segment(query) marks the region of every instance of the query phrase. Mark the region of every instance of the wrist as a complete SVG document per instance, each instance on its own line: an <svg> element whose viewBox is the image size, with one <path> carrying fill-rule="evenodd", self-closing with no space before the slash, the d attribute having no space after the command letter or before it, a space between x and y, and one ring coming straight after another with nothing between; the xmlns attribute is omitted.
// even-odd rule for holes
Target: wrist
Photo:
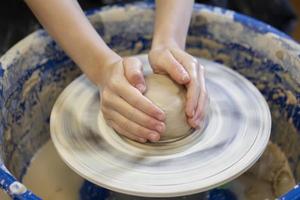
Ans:
<svg viewBox="0 0 300 200"><path fill-rule="evenodd" d="M89 66L87 71L85 72L89 79L96 85L102 85L105 81L105 77L106 77L110 67L115 63L119 62L123 59L118 54L113 51L113 50L110 49L108 50L95 55L92 61Z"/></svg>
<svg viewBox="0 0 300 200"><path fill-rule="evenodd" d="M112 50L110 48L110 50L103 55L102 55L101 59L102 60L98 59L98 63L96 64L102 69L103 67L103 69L108 67L115 63L116 63L122 60L122 57Z"/></svg>
<svg viewBox="0 0 300 200"><path fill-rule="evenodd" d="M154 37L152 42L151 49L151 50L153 49L157 49L174 48L179 48L183 50L185 47L185 45L184 44L180 44L177 40L169 37Z"/></svg>

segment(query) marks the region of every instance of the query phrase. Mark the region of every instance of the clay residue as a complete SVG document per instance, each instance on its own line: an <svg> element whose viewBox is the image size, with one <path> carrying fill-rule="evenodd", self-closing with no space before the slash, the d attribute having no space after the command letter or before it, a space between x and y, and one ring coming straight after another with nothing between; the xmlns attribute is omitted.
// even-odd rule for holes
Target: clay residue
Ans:
<svg viewBox="0 0 300 200"><path fill-rule="evenodd" d="M61 159L55 149L52 141L48 141L38 152L34 157L31 162L23 181L26 186L31 189L34 193L38 195L44 199L53 200L72 200L79 199L78 192L83 182L83 179L69 168L67 166Z"/></svg>
<svg viewBox="0 0 300 200"><path fill-rule="evenodd" d="M39 71L35 71L29 79L25 81L23 88L22 94L22 98L23 102L24 100L28 95L31 91L34 86L39 83L40 79L40 76Z"/></svg>
<svg viewBox="0 0 300 200"><path fill-rule="evenodd" d="M286 90L287 99L286 103L289 104L296 105L297 103L297 99L293 93L289 90L287 92Z"/></svg>
<svg viewBox="0 0 300 200"><path fill-rule="evenodd" d="M276 144L269 142L269 143L265 151L257 163L249 170L247 172L232 183L233 191L238 195L239 199L253 200L266 199L274 199L282 195L292 189L295 184L295 180L290 167L286 156Z"/></svg>

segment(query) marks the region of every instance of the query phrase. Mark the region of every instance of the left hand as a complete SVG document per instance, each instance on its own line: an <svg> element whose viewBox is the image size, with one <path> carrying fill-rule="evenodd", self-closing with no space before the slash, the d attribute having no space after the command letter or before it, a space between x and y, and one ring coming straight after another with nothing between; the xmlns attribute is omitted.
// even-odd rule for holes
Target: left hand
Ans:
<svg viewBox="0 0 300 200"><path fill-rule="evenodd" d="M206 88L205 84L205 80L204 76L205 72L204 66L199 63L196 58L195 58L184 51L177 46L176 45L168 46L161 45L161 46L152 47L148 55L150 64L154 72L160 74L167 74L174 80L178 83L186 86L187 90L187 96L186 107L185 111L188 119L188 123L194 128L200 128L204 119L206 112L208 101L208 97Z"/></svg>

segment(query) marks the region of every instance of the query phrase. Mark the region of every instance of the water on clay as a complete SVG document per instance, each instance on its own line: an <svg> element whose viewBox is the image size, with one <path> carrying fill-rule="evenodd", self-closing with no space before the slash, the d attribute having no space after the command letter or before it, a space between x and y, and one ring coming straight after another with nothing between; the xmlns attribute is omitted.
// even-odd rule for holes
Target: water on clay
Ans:
<svg viewBox="0 0 300 200"><path fill-rule="evenodd" d="M45 200L79 200L79 190L83 182L83 179L69 168L61 159L55 149L53 144L51 140L50 140L40 149L31 162L23 179L23 183L36 194L41 197ZM5 194L0 195L0 200L10 200Z"/></svg>
<svg viewBox="0 0 300 200"><path fill-rule="evenodd" d="M295 183L290 167L285 156L277 145L270 142L264 153L257 163L249 170L241 176L222 187L232 191L236 196L238 200L249 200L274 199L291 189ZM51 141L49 141L40 149L33 159L24 177L23 181L27 187L45 200L79 200L79 191L83 181L83 179L64 164L57 153ZM112 193L108 200L144 200L148 198L133 197L116 193ZM10 200L7 196L0 191L0 200ZM197 195L193 195L188 198L176 198L179 199L198 199Z"/></svg>

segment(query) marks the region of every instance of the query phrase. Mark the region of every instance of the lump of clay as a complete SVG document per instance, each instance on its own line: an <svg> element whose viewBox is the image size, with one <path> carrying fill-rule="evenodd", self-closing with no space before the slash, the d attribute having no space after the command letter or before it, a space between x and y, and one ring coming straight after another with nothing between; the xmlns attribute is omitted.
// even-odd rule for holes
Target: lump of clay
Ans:
<svg viewBox="0 0 300 200"><path fill-rule="evenodd" d="M144 95L148 98L156 105L164 111L166 115L166 119L165 123L166 127L165 132L161 134L161 138L160 141L169 141L174 140L189 134L191 127L188 125L187 120L185 113L186 97L186 90L184 86L180 85L175 82L169 77L165 75L152 74L145 77L147 88L147 90Z"/></svg>

